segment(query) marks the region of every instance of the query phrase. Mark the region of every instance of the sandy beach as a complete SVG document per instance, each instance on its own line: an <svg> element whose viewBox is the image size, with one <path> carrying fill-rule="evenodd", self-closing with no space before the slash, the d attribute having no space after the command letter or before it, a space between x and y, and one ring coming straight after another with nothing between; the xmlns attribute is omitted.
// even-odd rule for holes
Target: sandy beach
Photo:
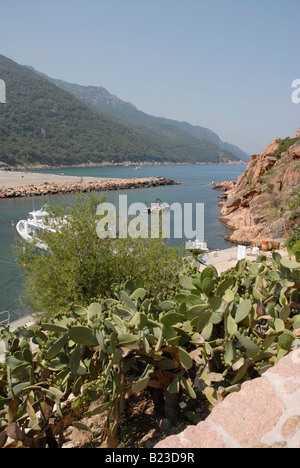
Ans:
<svg viewBox="0 0 300 468"><path fill-rule="evenodd" d="M14 188L22 186L39 185L46 183L51 184L63 184L69 182L84 182L103 181L108 179L99 178L85 177L66 175L27 172L9 171L0 170L0 187L10 188Z"/></svg>

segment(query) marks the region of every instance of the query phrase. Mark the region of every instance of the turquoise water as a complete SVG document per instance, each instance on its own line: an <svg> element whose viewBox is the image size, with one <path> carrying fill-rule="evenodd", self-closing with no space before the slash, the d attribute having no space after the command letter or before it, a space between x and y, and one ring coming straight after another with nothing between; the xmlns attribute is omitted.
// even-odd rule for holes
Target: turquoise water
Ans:
<svg viewBox="0 0 300 468"><path fill-rule="evenodd" d="M128 204L135 202L152 203L158 198L170 204L174 202L185 203L205 203L205 240L211 249L221 249L230 247L229 243L224 240L227 230L218 220L220 211L217 198L220 193L211 189L211 181L219 182L227 180L237 180L238 176L245 171L245 166L234 165L230 166L204 165L188 165L186 166L146 166L136 171L134 167L106 167L55 169L38 172L51 173L63 173L67 175L75 175L93 177L109 177L123 178L161 176L173 179L181 183L181 185L160 187L144 189L127 190L108 192L108 200L117 204L119 194L128 195ZM16 223L20 219L24 219L32 208L38 209L46 202L59 203L61 196L24 198L0 200L0 286L0 311L9 310L13 319L28 313L25 305L20 303L20 297L23 283L22 272L17 269L12 250L15 242L16 231L12 227L12 221ZM171 239L168 245L180 245L183 241L176 239ZM72 202L72 196L68 196L69 201Z"/></svg>

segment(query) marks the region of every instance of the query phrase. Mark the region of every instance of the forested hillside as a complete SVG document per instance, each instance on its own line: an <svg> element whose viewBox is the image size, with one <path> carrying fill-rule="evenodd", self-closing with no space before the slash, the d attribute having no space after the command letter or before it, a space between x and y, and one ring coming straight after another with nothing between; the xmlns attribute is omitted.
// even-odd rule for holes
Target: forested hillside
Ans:
<svg viewBox="0 0 300 468"><path fill-rule="evenodd" d="M208 143L208 147L212 148L209 143L213 143L221 149L226 150L232 153L238 158L246 162L249 162L249 155L235 145L222 141L217 134L207 128L199 126L192 125L187 122L182 122L161 117L155 117L139 110L132 104L124 101L109 92L104 87L84 86L66 82L62 80L52 78L40 73L40 74L59 87L67 91L88 105L93 109L123 123L130 124L147 133L154 134L158 137L163 136L172 140L176 139L187 144L195 138L202 141L200 144L204 149L206 144L205 139Z"/></svg>
<svg viewBox="0 0 300 468"><path fill-rule="evenodd" d="M91 163L99 164L104 163L145 162L217 162L237 161L235 156L208 142L203 145L196 137L188 142L175 140L154 135L147 135L143 132L113 120L92 110L78 99L51 83L46 79L27 67L21 66L0 54L0 78L6 82L7 102L0 106L0 161L10 165L71 165Z"/></svg>

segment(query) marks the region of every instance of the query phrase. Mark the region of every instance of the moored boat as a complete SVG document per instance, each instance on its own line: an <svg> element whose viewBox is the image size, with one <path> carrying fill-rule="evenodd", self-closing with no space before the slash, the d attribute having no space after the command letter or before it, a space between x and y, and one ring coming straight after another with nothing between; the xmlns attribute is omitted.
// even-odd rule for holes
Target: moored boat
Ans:
<svg viewBox="0 0 300 468"><path fill-rule="evenodd" d="M163 202L159 199L157 198L154 203L151 203L151 205L146 207L145 210L145 212L151 213L153 212L157 212L170 211L170 205L167 203Z"/></svg>
<svg viewBox="0 0 300 468"><path fill-rule="evenodd" d="M40 210L34 210L29 212L28 216L26 220L21 220L17 223L16 228L18 233L22 239L29 243L33 243L35 245L36 249L47 250L48 246L41 240L41 237L44 232L51 232L56 233L59 228L60 228L61 224L58 220L51 218L49 214L43 206Z"/></svg>

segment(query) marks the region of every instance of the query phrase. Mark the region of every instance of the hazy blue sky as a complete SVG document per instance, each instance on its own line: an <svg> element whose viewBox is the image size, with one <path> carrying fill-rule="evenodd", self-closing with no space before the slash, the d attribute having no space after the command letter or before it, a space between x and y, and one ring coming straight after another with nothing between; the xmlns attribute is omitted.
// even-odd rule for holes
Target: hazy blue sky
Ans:
<svg viewBox="0 0 300 468"><path fill-rule="evenodd" d="M224 140L236 144L249 153L256 153L277 136L281 137L292 136L300 125L300 105L292 102L292 81L300 78L300 0L58 0L0 0L0 53L24 65L29 65L53 77L84 85L102 86L125 101L131 102L146 113L175 119L210 128Z"/></svg>

